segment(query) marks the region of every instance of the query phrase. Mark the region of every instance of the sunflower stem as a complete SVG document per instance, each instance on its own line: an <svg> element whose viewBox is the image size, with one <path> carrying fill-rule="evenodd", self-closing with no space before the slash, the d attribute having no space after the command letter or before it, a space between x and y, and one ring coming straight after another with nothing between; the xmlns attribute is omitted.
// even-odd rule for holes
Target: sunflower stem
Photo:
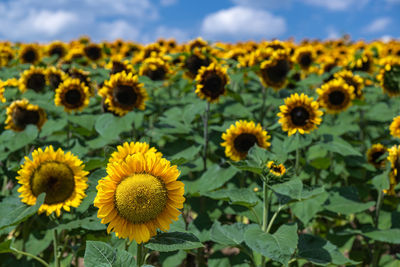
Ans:
<svg viewBox="0 0 400 267"><path fill-rule="evenodd" d="M300 134L298 133L296 133L296 138L295 136L296 140L296 153L295 170L296 176L298 176L300 171L299 165L300 161L300 151L299 147L300 143Z"/></svg>
<svg viewBox="0 0 400 267"><path fill-rule="evenodd" d="M264 192L263 199L263 216L262 227L262 231L267 232L268 218L268 212L269 202L268 193L267 180L264 180L263 178L263 194ZM264 267L266 262L266 260L265 256L262 256L261 261L261 266Z"/></svg>
<svg viewBox="0 0 400 267"><path fill-rule="evenodd" d="M204 141L203 161L203 170L206 171L207 169L207 159L208 141L208 123L210 106L210 102L207 101L206 108L203 119L204 129L203 133Z"/></svg>
<svg viewBox="0 0 400 267"><path fill-rule="evenodd" d="M145 255L144 243L139 243L141 244L137 244L137 259L136 257L137 263L137 267L139 267L143 265L144 265Z"/></svg>
<svg viewBox="0 0 400 267"><path fill-rule="evenodd" d="M49 264L39 257L36 256L27 252L21 251L15 248L11 247L10 246L10 250L11 250L16 253L22 255L33 258L34 259L41 263L43 265L47 267L49 267Z"/></svg>
<svg viewBox="0 0 400 267"><path fill-rule="evenodd" d="M376 228L378 229L379 223L379 217L380 211L382 204L384 196L384 194L382 190L379 190L376 206L374 222ZM375 241L374 246L374 251L372 261L372 265L373 267L377 267L379 264L380 254L381 248L381 244L379 241Z"/></svg>
<svg viewBox="0 0 400 267"><path fill-rule="evenodd" d="M54 257L55 267L60 267L60 256L58 252L58 246L57 235L57 231L55 228L53 231L53 243Z"/></svg>

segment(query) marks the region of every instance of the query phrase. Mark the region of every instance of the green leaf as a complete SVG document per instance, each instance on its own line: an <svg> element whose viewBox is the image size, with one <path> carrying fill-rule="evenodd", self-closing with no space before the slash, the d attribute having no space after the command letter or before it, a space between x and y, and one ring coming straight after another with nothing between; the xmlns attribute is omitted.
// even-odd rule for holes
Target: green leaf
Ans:
<svg viewBox="0 0 400 267"><path fill-rule="evenodd" d="M308 225L307 224L318 212L323 210L324 209L323 204L326 200L328 198L329 194L325 192L322 193L312 198L306 199L292 204L292 211L296 217L300 219L304 225Z"/></svg>
<svg viewBox="0 0 400 267"><path fill-rule="evenodd" d="M69 115L68 120L86 129L91 131L93 128L96 120L99 115L89 114L80 114L78 115L70 116Z"/></svg>
<svg viewBox="0 0 400 267"><path fill-rule="evenodd" d="M109 113L103 114L97 117L95 124L95 128L98 133L103 137L107 139L112 140L118 139L119 136L122 132L132 130L135 113L131 112L126 115L122 117L117 117Z"/></svg>
<svg viewBox="0 0 400 267"><path fill-rule="evenodd" d="M36 204L32 206L29 206L21 202L19 198L14 196L5 198L1 203L0 208L0 230L10 226L16 225L26 220L37 212L40 206L44 203L45 194L43 193L37 197Z"/></svg>
<svg viewBox="0 0 400 267"><path fill-rule="evenodd" d="M8 253L12 252L11 246L12 240L7 240L1 243L0 244L0 253Z"/></svg>
<svg viewBox="0 0 400 267"><path fill-rule="evenodd" d="M317 158L311 161L310 164L312 166L317 169L328 169L331 163L331 159L327 157L322 157L324 158Z"/></svg>
<svg viewBox="0 0 400 267"><path fill-rule="evenodd" d="M135 266L136 263L132 255L124 250L116 249L112 247L106 243L98 241L86 241L86 248L84 256L84 265L87 267L126 267Z"/></svg>
<svg viewBox="0 0 400 267"><path fill-rule="evenodd" d="M387 243L394 244L400 244L400 229L388 229L386 230L379 230L368 232L362 233L363 235L372 239L375 240Z"/></svg>
<svg viewBox="0 0 400 267"><path fill-rule="evenodd" d="M302 197L303 185L302 181L299 179L294 179L288 181L284 183L274 185L271 187L272 189L275 193L289 197L289 199L299 200Z"/></svg>
<svg viewBox="0 0 400 267"><path fill-rule="evenodd" d="M231 202L231 204L240 205L247 207L252 207L258 204L259 199L253 191L249 189L245 188L241 188L239 189L223 189L212 192L204 193L204 195L213 199L216 199L223 200Z"/></svg>
<svg viewBox="0 0 400 267"><path fill-rule="evenodd" d="M68 230L82 228L88 230L96 231L99 230L104 230L106 229L106 225L101 223L99 218L97 218L96 214L92 215L92 216L80 219L78 218L72 220L68 222L63 222L59 224L56 228L59 230Z"/></svg>
<svg viewBox="0 0 400 267"><path fill-rule="evenodd" d="M388 170L383 173L374 177L371 181L371 182L378 191L379 192L386 189L389 189L389 170Z"/></svg>
<svg viewBox="0 0 400 267"><path fill-rule="evenodd" d="M298 243L297 226L296 224L292 225L283 225L273 234L266 233L262 231L259 227L253 227L247 230L245 234L245 241L248 246L255 251L265 256L286 266L288 266L289 261L294 253Z"/></svg>
<svg viewBox="0 0 400 267"><path fill-rule="evenodd" d="M244 224L240 223L236 223L228 225L221 225L220 222L216 221L213 225L211 229L211 240L224 245L233 246L241 244L244 240L244 236L245 232L249 226L249 225Z"/></svg>
<svg viewBox="0 0 400 267"><path fill-rule="evenodd" d="M144 246L150 249L161 252L166 252L178 250L187 250L199 248L203 246L197 237L191 233L175 232L170 232L168 233L163 233L159 234L152 238L151 237L150 241Z"/></svg>
<svg viewBox="0 0 400 267"><path fill-rule="evenodd" d="M337 266L341 266L349 264L357 264L357 263L343 256L336 246L329 242L319 237L307 234L303 234L299 236L298 251L298 257L303 258L315 264L322 265L326 265L333 264Z"/></svg>
<svg viewBox="0 0 400 267"><path fill-rule="evenodd" d="M351 156L353 155L358 156L362 156L361 152L357 150L350 144L342 139L338 137L333 138L332 140L329 136L328 140L324 140L326 141L318 144L320 145L329 151L337 153L343 156Z"/></svg>
<svg viewBox="0 0 400 267"><path fill-rule="evenodd" d="M331 191L327 202L325 205L325 209L334 212L347 215L360 212L368 209L376 203L372 201L365 203L359 202L357 189L353 187L343 187L341 188L335 188Z"/></svg>
<svg viewBox="0 0 400 267"><path fill-rule="evenodd" d="M33 142L37 137L39 132L36 126L34 125L28 125L25 129L25 130L20 132L16 132L9 130L4 131L1 135L0 138L0 142L4 144L7 144L7 148L12 152L17 150L25 146L26 145L33 143Z"/></svg>

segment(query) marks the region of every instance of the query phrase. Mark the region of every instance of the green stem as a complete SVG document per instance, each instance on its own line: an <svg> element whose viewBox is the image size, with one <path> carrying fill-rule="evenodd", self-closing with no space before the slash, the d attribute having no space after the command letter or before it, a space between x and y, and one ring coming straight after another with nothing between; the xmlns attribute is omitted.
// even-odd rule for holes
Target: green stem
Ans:
<svg viewBox="0 0 400 267"><path fill-rule="evenodd" d="M379 190L376 206L375 212L374 223L376 228L378 229L379 225L379 217L380 211L382 204L384 196L384 194L382 190ZM374 251L373 255L372 264L373 267L377 267L379 264L380 254L381 248L381 244L379 241L375 241L374 246Z"/></svg>
<svg viewBox="0 0 400 267"><path fill-rule="evenodd" d="M58 248L57 235L57 231L55 228L53 231L53 243L54 257L55 267L60 267L60 256L58 252Z"/></svg>
<svg viewBox="0 0 400 267"><path fill-rule="evenodd" d="M375 218L375 227L378 228L379 222L379 215L382 204L383 199L384 195L383 191L381 189L378 194L378 197L376 205Z"/></svg>
<svg viewBox="0 0 400 267"><path fill-rule="evenodd" d="M144 247L144 243L139 243L141 244L137 244L137 267L139 267L143 265L144 264L145 254Z"/></svg>
<svg viewBox="0 0 400 267"><path fill-rule="evenodd" d="M299 147L300 143L300 134L298 133L296 133L296 142L295 142L297 146L296 147L296 155L295 168L295 172L297 176L299 175L300 171L300 151Z"/></svg>
<svg viewBox="0 0 400 267"><path fill-rule="evenodd" d="M274 214L270 221L266 230L266 233L269 233L274 222L277 217L277 216L284 206L279 206L279 208L277 210Z"/></svg>
<svg viewBox="0 0 400 267"><path fill-rule="evenodd" d="M262 231L267 232L268 218L268 209L269 203L268 192L267 181L265 180L263 180L263 191L264 195L263 204L263 216L262 227ZM266 260L265 256L262 256L261 261L261 266L265 266L266 262Z"/></svg>
<svg viewBox="0 0 400 267"><path fill-rule="evenodd" d="M253 207L250 207L250 211L252 212L255 217L258 224L261 225L261 222L259 217Z"/></svg>
<svg viewBox="0 0 400 267"><path fill-rule="evenodd" d="M203 133L204 141L203 162L203 170L206 171L207 169L207 159L208 141L208 122L209 118L210 102L207 101L205 113L203 119L204 129Z"/></svg>
<svg viewBox="0 0 400 267"><path fill-rule="evenodd" d="M11 250L16 253L19 254L29 257L30 257L36 260L42 264L43 265L47 267L49 267L49 264L47 263L42 259L38 257L27 252L21 251L15 248L11 247L10 248Z"/></svg>

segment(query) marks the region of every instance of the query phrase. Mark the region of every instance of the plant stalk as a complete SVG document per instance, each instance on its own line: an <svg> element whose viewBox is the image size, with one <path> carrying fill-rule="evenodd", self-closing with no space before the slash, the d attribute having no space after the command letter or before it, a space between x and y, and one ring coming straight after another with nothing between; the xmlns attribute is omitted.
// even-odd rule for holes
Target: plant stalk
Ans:
<svg viewBox="0 0 400 267"><path fill-rule="evenodd" d="M299 147L300 143L300 134L298 133L296 133L296 146L297 144L296 149L296 155L295 166L295 170L296 176L298 176L300 172L300 151Z"/></svg>
<svg viewBox="0 0 400 267"><path fill-rule="evenodd" d="M16 253L19 254L29 257L30 257L36 260L42 264L43 265L47 267L49 267L49 264L42 259L34 255L27 252L21 251L15 248L11 247L10 248L11 250Z"/></svg>
<svg viewBox="0 0 400 267"><path fill-rule="evenodd" d="M379 190L376 206L375 213L374 223L376 228L378 229L379 223L379 217L380 211L382 204L384 196L384 194L382 190ZM381 244L379 241L375 241L374 244L374 249L372 261L372 266L375 267L379 266L380 253L381 249Z"/></svg>
<svg viewBox="0 0 400 267"><path fill-rule="evenodd" d="M209 118L210 102L207 101L206 108L203 119L204 129L203 133L204 141L203 161L203 170L206 171L207 169L207 159L208 141L208 122Z"/></svg>
<svg viewBox="0 0 400 267"><path fill-rule="evenodd" d="M55 267L60 267L60 256L58 252L58 244L57 235L57 231L55 228L53 231L53 243L54 257Z"/></svg>
<svg viewBox="0 0 400 267"><path fill-rule="evenodd" d="M137 259L136 257L137 263L137 267L139 267L143 265L144 265L145 258L145 254L144 243L139 243L141 244L137 244Z"/></svg>
<svg viewBox="0 0 400 267"><path fill-rule="evenodd" d="M263 194L264 192L263 199L263 216L262 227L262 231L267 232L268 218L268 211L269 203L268 192L267 181L265 180L263 180ZM264 267L266 263L266 260L265 256L262 255L261 262L261 266Z"/></svg>

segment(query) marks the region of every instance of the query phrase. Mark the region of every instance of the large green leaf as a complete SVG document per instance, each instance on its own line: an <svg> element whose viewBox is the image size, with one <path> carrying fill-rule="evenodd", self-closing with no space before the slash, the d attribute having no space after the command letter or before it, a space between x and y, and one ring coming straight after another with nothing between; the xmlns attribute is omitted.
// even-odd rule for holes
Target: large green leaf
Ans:
<svg viewBox="0 0 400 267"><path fill-rule="evenodd" d="M323 210L324 208L322 204L325 202L329 195L328 193L324 192L314 197L297 202L293 203L292 206L292 211L296 217L300 219L303 223L305 226L314 216L314 215Z"/></svg>
<svg viewBox="0 0 400 267"><path fill-rule="evenodd" d="M297 225L283 225L273 234L266 233L262 231L259 227L253 227L247 230L245 234L245 241L248 246L255 251L275 261L277 261L286 266L287 266L294 253L297 246L298 240L297 229Z"/></svg>
<svg viewBox="0 0 400 267"><path fill-rule="evenodd" d="M387 243L396 244L400 244L400 229L388 229L386 230L379 230L367 232L363 233L363 235L372 239L375 240Z"/></svg>
<svg viewBox="0 0 400 267"><path fill-rule="evenodd" d="M84 261L85 267L130 267L136 265L135 261L132 255L124 250L116 249L112 247L106 243L98 241L86 241L86 248L84 256Z"/></svg>
<svg viewBox="0 0 400 267"><path fill-rule="evenodd" d="M322 265L327 265L332 264L341 266L351 264L357 264L357 263L343 256L336 246L329 242L319 237L306 234L299 235L298 251L297 255L299 258L303 258L315 264Z"/></svg>
<svg viewBox="0 0 400 267"><path fill-rule="evenodd" d="M36 126L32 125L28 125L25 129L25 130L20 132L16 132L9 130L3 132L0 136L0 143L5 144L7 144L6 148L10 151L15 151L25 146L25 145L32 144L37 137L39 132Z"/></svg>
<svg viewBox="0 0 400 267"><path fill-rule="evenodd" d="M11 196L4 199L3 200L0 205L0 230L10 226L16 225L26 220L37 212L39 208L43 203L45 198L45 193L39 195L37 199L36 204L32 206L29 206L21 202L19 198L15 196Z"/></svg>
<svg viewBox="0 0 400 267"><path fill-rule="evenodd" d="M133 124L135 113L131 112L126 115L122 117L117 117L109 113L103 114L97 117L95 124L95 128L98 133L103 137L110 140L117 139L122 132L131 130L133 128Z"/></svg>
<svg viewBox="0 0 400 267"><path fill-rule="evenodd" d="M184 250L188 250L203 247L202 243L199 240L196 236L190 233L178 232L171 232L167 233L163 233L159 234L152 238L150 240L145 246L153 250L161 252L166 252L184 249Z"/></svg>
<svg viewBox="0 0 400 267"><path fill-rule="evenodd" d="M232 246L241 244L244 240L244 236L246 229L250 226L245 224L240 223L236 223L228 225L221 225L220 222L216 221L213 225L211 229L211 240L224 245L228 245Z"/></svg>
<svg viewBox="0 0 400 267"><path fill-rule="evenodd" d="M212 192L204 193L205 196L215 199L218 199L228 201L232 203L233 204L240 205L248 207L252 207L256 205L258 203L259 199L253 191L249 189L245 188L241 188L239 189L223 189Z"/></svg>
<svg viewBox="0 0 400 267"><path fill-rule="evenodd" d="M343 187L341 188L337 188L332 190L326 204L325 203L325 208L330 211L338 213L347 215L360 212L368 209L376 203L374 201L370 201L366 203L360 202L358 198L357 188L351 187Z"/></svg>

